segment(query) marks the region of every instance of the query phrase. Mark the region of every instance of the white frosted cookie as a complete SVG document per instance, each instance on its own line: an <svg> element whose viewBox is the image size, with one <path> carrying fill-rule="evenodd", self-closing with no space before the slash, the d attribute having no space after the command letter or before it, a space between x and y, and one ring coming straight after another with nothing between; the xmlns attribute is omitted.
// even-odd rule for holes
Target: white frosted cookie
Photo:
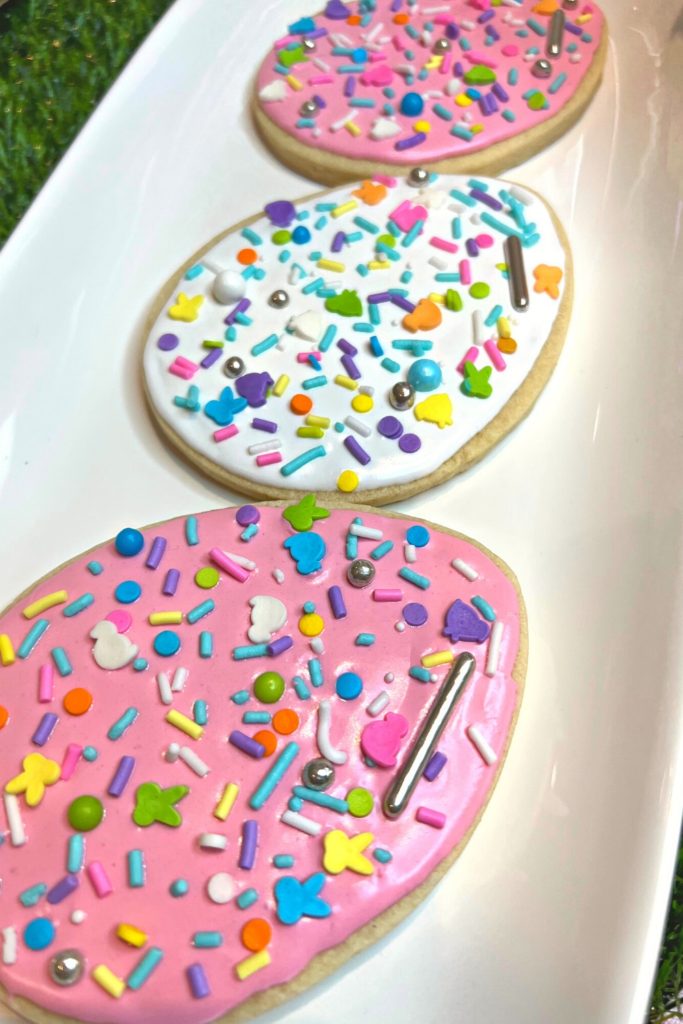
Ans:
<svg viewBox="0 0 683 1024"><path fill-rule="evenodd" d="M251 101L256 127L276 157L305 176L329 185L350 181L378 172L394 173L418 162L440 173L495 174L534 155L565 133L584 112L600 83L607 50L608 34L604 16L597 4L583 0L510 0L506 3L491 3L487 0L448 0L444 3L379 0L355 2L329 0L324 9L274 29L275 38L256 75Z"/></svg>
<svg viewBox="0 0 683 1024"><path fill-rule="evenodd" d="M144 384L151 411L162 432L192 463L227 486L254 496L280 499L308 489L377 505L397 500L437 484L476 462L529 411L553 370L565 337L572 297L571 258L564 233L548 205L534 192L501 180L432 175L418 168L402 179L380 176L299 201L273 200L263 211L218 236L184 265L157 297L146 324L143 363Z"/></svg>

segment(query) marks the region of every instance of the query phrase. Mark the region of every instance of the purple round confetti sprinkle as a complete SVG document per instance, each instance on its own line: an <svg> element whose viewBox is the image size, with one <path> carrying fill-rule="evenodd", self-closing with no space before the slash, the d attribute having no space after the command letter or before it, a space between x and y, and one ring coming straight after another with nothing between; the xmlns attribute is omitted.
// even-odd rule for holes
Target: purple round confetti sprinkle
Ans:
<svg viewBox="0 0 683 1024"><path fill-rule="evenodd" d="M294 204L286 200L269 202L264 208L266 214L273 225L277 227L286 228L292 223L296 216L296 210Z"/></svg>
<svg viewBox="0 0 683 1024"><path fill-rule="evenodd" d="M56 905L60 903L79 887L79 878L74 874L68 874L54 885L48 892L46 896L47 902L52 905Z"/></svg>
<svg viewBox="0 0 683 1024"><path fill-rule="evenodd" d="M451 22L446 26L445 33L447 37L452 40L457 39L459 35L459 28L455 22Z"/></svg>
<svg viewBox="0 0 683 1024"><path fill-rule="evenodd" d="M439 751L437 751L432 755L423 772L424 778L431 782L437 777L447 762L447 756Z"/></svg>
<svg viewBox="0 0 683 1024"><path fill-rule="evenodd" d="M260 522L260 513L259 509L252 505L244 505L237 509L235 517L238 524L243 527Z"/></svg>
<svg viewBox="0 0 683 1024"><path fill-rule="evenodd" d="M425 606L418 602L411 602L403 607L403 616L405 620L409 625L417 627L422 625L428 620L428 612Z"/></svg>
<svg viewBox="0 0 683 1024"><path fill-rule="evenodd" d="M259 829L258 824L255 820L247 820L243 822L242 831L242 842L239 860L239 867L245 870L250 870L254 867L258 842Z"/></svg>
<svg viewBox="0 0 683 1024"><path fill-rule="evenodd" d="M399 441L399 449L405 453L416 453L421 447L422 441L416 434L408 433L402 436Z"/></svg>
<svg viewBox="0 0 683 1024"><path fill-rule="evenodd" d="M396 439L401 437L404 428L398 418L389 415L382 418L377 425L378 430L381 435L389 439Z"/></svg>
<svg viewBox="0 0 683 1024"><path fill-rule="evenodd" d="M171 351L179 345L179 337L172 333L166 333L159 337L157 343L157 347L163 351Z"/></svg>

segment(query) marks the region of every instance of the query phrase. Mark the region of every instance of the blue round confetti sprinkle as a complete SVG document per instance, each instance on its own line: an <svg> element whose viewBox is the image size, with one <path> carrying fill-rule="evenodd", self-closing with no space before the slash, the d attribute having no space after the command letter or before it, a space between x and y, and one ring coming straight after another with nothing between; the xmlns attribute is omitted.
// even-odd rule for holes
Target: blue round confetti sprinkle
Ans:
<svg viewBox="0 0 683 1024"><path fill-rule="evenodd" d="M408 381L416 391L427 392L435 390L442 383L442 372L438 364L432 359L423 358L417 360L410 366L407 377Z"/></svg>
<svg viewBox="0 0 683 1024"><path fill-rule="evenodd" d="M145 671L148 667L148 663L146 659L142 657L138 657L132 662L132 666L135 671Z"/></svg>
<svg viewBox="0 0 683 1024"><path fill-rule="evenodd" d="M314 602L310 601L306 601L303 606L303 610L305 614L311 614L315 612L316 606Z"/></svg>
<svg viewBox="0 0 683 1024"><path fill-rule="evenodd" d="M311 232L304 226L299 224L292 233L292 241L297 244L304 244L311 240Z"/></svg>
<svg viewBox="0 0 683 1024"><path fill-rule="evenodd" d="M85 760L89 762L93 762L97 760L98 752L96 748L89 745L83 748L82 754Z"/></svg>
<svg viewBox="0 0 683 1024"><path fill-rule="evenodd" d="M23 937L25 945L31 950L38 951L45 949L52 943L55 935L55 928L52 922L48 918L42 917L38 917L29 922L24 929Z"/></svg>
<svg viewBox="0 0 683 1024"><path fill-rule="evenodd" d="M115 542L116 551L121 555L125 557L131 557L136 555L141 551L144 544L144 539L141 532L132 528L124 528L116 535Z"/></svg>
<svg viewBox="0 0 683 1024"><path fill-rule="evenodd" d="M344 432L345 428L344 424L340 422L336 422L334 425L334 429L337 433L341 433Z"/></svg>
<svg viewBox="0 0 683 1024"><path fill-rule="evenodd" d="M155 636L153 643L153 647L156 654L163 657L169 657L175 654L180 650L181 642L179 636L173 630L163 630Z"/></svg>
<svg viewBox="0 0 683 1024"><path fill-rule="evenodd" d="M422 525L414 525L407 529L406 538L408 543L418 548L424 547L429 543L430 537L429 529Z"/></svg>
<svg viewBox="0 0 683 1024"><path fill-rule="evenodd" d="M116 600L123 604L131 604L138 600L142 593L142 589L136 581L128 580L119 584L116 588L114 594Z"/></svg>
<svg viewBox="0 0 683 1024"><path fill-rule="evenodd" d="M363 683L361 678L356 673L350 672L340 674L336 681L336 692L339 697L344 700L354 700L359 696L363 689Z"/></svg>
<svg viewBox="0 0 683 1024"><path fill-rule="evenodd" d="M409 117L413 117L421 114L424 107L424 102L419 93L410 91L403 95L400 106L401 113Z"/></svg>
<svg viewBox="0 0 683 1024"><path fill-rule="evenodd" d="M367 51L363 48L357 48L352 51L351 58L352 62L358 64L363 63L367 60L368 56Z"/></svg>
<svg viewBox="0 0 683 1024"><path fill-rule="evenodd" d="M170 884L169 890L172 896L179 897L186 895L189 890L189 883L184 879L178 879Z"/></svg>

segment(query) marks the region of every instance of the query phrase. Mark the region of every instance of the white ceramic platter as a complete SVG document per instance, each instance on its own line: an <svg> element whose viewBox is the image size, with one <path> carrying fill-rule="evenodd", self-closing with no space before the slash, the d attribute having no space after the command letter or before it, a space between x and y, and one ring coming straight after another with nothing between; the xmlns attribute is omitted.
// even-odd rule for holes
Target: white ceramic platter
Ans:
<svg viewBox="0 0 683 1024"><path fill-rule="evenodd" d="M480 538L509 561L521 578L531 621L527 695L505 771L484 820L458 863L425 904L399 930L308 995L261 1019L264 1024L337 1024L365 1019L405 1024L466 1020L482 1024L642 1024L664 919L683 803L683 606L683 359L681 230L683 226L683 23L676 0L604 0L612 37L604 84L582 122L556 146L508 175L540 191L553 203L571 236L576 266L576 302L567 344L552 381L531 417L471 473L401 507ZM0 606L59 562L114 533L123 524L142 524L234 500L194 472L163 446L143 406L138 364L138 335L148 303L171 272L209 237L272 198L297 198L312 187L277 165L254 136L247 112L247 85L276 28L317 7L306 0L178 0L95 113L0 256Z"/></svg>

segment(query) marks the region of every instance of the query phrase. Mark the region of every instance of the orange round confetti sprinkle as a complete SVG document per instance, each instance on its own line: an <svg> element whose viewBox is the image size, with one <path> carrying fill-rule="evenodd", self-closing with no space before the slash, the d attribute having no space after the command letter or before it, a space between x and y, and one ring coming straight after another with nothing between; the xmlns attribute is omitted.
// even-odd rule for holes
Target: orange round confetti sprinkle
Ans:
<svg viewBox="0 0 683 1024"><path fill-rule="evenodd" d="M313 406L313 402L307 395L301 394L295 394L290 401L290 410L297 415L305 415L309 413Z"/></svg>
<svg viewBox="0 0 683 1024"><path fill-rule="evenodd" d="M408 23L410 19L408 14L396 14L392 20L395 24L399 25L403 25Z"/></svg>
<svg viewBox="0 0 683 1024"><path fill-rule="evenodd" d="M92 695L89 691L84 688L73 688L64 695L63 702L63 707L68 714L75 716L79 716L84 714L90 709L93 700Z"/></svg>
<svg viewBox="0 0 683 1024"><path fill-rule="evenodd" d="M237 254L237 259L240 264L247 266L253 264L258 258L257 252L251 248L243 248Z"/></svg>
<svg viewBox="0 0 683 1024"><path fill-rule="evenodd" d="M241 938L242 942L247 949L254 952L258 952L264 949L268 944L272 935L272 930L270 924L265 919L259 918L255 918L246 922L241 931Z"/></svg>
<svg viewBox="0 0 683 1024"><path fill-rule="evenodd" d="M265 757L269 757L275 752L277 745L277 739L274 733L269 730L264 729L257 732L253 737L255 741L263 745L265 749Z"/></svg>
<svg viewBox="0 0 683 1024"><path fill-rule="evenodd" d="M272 725L276 732L282 735L288 735L294 732L299 727L299 716L293 709L281 709L274 714L272 721Z"/></svg>
<svg viewBox="0 0 683 1024"><path fill-rule="evenodd" d="M9 719L9 712L5 707L0 705L0 729L2 729L7 723Z"/></svg>
<svg viewBox="0 0 683 1024"><path fill-rule="evenodd" d="M360 24L362 19L360 15L350 15L346 20L348 25L355 25Z"/></svg>
<svg viewBox="0 0 683 1024"><path fill-rule="evenodd" d="M497 342L497 346L500 351L506 354L511 354L515 352L517 348L517 343L512 337L508 338L500 337Z"/></svg>

